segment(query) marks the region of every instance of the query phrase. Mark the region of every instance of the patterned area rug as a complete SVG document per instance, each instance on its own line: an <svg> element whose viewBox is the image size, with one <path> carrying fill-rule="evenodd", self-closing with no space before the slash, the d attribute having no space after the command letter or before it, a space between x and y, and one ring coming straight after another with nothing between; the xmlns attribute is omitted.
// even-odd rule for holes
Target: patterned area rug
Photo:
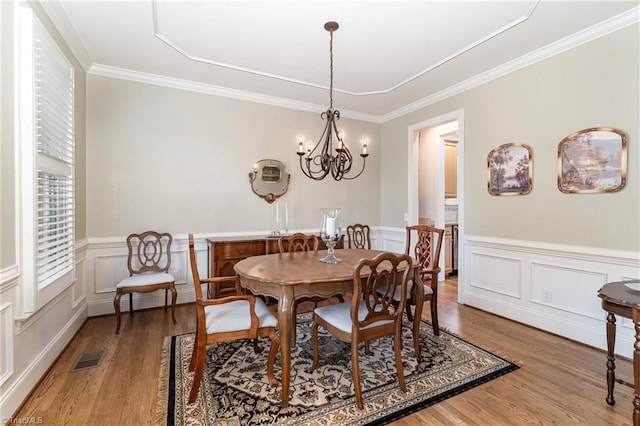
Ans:
<svg viewBox="0 0 640 426"><path fill-rule="evenodd" d="M365 410L357 410L351 376L350 345L339 341L319 327L320 363L312 375L307 372L313 357L313 350L310 329L312 318L310 312L298 315L297 345L292 349L292 364L289 408L279 406L281 387L273 388L269 386L266 375L266 360L270 343L266 338L260 342L264 349L259 355L254 353L252 343L247 340L213 345L208 348L206 369L197 401L193 405L187 402L194 374L187 372L195 335L189 334L167 337L164 343L160 376L157 416L157 424L168 425L379 425L388 423L517 369L517 365L441 329L440 336L434 336L430 324L423 321L421 328L421 361L417 362L413 349L411 326L408 322L403 325L403 362L408 391L404 393L400 390L395 372L392 337L384 338L371 342L372 355L364 355L364 345L360 347L360 368ZM276 377L280 377L279 354L274 367Z"/></svg>

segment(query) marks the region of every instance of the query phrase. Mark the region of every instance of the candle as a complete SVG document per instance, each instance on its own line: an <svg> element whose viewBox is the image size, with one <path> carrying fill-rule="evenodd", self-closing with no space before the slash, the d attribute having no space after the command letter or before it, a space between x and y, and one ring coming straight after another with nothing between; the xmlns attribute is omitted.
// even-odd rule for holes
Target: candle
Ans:
<svg viewBox="0 0 640 426"><path fill-rule="evenodd" d="M338 140L338 148L339 150L343 149L343 142L342 140Z"/></svg>
<svg viewBox="0 0 640 426"><path fill-rule="evenodd" d="M326 224L326 231L327 235L331 237L335 236L336 232L335 221L336 219L333 217L327 217Z"/></svg>
<svg viewBox="0 0 640 426"><path fill-rule="evenodd" d="M368 140L367 138L363 138L362 147L362 154L366 154L368 153L367 150Z"/></svg>
<svg viewBox="0 0 640 426"><path fill-rule="evenodd" d="M304 147L303 145L304 139L302 136L298 136L297 140L298 142L298 153L303 153L304 151Z"/></svg>
<svg viewBox="0 0 640 426"><path fill-rule="evenodd" d="M288 222L289 224L288 217L288 205L285 201L285 230L288 230Z"/></svg>

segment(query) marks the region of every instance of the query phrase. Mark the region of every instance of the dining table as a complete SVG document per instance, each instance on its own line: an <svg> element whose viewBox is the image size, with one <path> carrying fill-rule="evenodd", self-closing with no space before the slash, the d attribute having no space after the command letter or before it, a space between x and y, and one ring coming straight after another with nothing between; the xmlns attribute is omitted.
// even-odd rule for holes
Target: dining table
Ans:
<svg viewBox="0 0 640 426"><path fill-rule="evenodd" d="M295 324L295 302L303 299L315 297L325 299L352 291L354 287L353 276L355 264L362 258L372 258L384 251L363 249L337 249L334 254L343 261L336 264L329 264L319 261L328 254L326 250L271 254L248 257L235 264L234 268L239 278L241 287L258 296L267 296L278 300L277 313L280 342L282 376L281 378L282 391L281 406L288 407L291 369L292 324ZM414 258L410 277L415 280L414 295L417 299L415 316L420 319L424 297L423 285L418 272L419 265ZM419 321L414 321L414 337L419 333ZM417 358L419 358L419 348L417 339L413 339Z"/></svg>

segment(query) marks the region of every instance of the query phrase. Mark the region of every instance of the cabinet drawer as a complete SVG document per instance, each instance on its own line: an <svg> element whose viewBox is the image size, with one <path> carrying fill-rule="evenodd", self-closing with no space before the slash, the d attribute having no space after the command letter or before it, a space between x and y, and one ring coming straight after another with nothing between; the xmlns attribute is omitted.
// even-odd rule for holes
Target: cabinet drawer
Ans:
<svg viewBox="0 0 640 426"><path fill-rule="evenodd" d="M252 256L265 254L265 246L264 242L255 242L232 242L216 243L214 247L214 257L218 259L241 259Z"/></svg>

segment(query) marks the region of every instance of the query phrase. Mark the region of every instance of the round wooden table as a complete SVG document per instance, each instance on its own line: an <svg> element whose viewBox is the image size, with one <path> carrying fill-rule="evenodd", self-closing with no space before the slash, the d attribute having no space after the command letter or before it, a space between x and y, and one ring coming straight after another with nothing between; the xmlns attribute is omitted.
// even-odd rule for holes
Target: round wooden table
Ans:
<svg viewBox="0 0 640 426"><path fill-rule="evenodd" d="M294 302L303 298L314 297L328 298L353 290L353 273L355 264L362 258L372 258L383 251L360 249L335 249L335 255L343 261L337 264L326 264L318 261L326 255L326 250L315 252L301 252L253 256L242 260L234 266L242 287L249 290L252 294L272 297L278 300L278 321L279 327L282 370L282 407L288 406L289 398L291 358L291 329L295 315ZM419 275L415 273L419 265L414 260L412 278L418 275L415 297L418 297L415 315L420 319L424 293ZM415 321L414 334L419 332L419 322ZM419 349L415 338L416 357L419 357Z"/></svg>

